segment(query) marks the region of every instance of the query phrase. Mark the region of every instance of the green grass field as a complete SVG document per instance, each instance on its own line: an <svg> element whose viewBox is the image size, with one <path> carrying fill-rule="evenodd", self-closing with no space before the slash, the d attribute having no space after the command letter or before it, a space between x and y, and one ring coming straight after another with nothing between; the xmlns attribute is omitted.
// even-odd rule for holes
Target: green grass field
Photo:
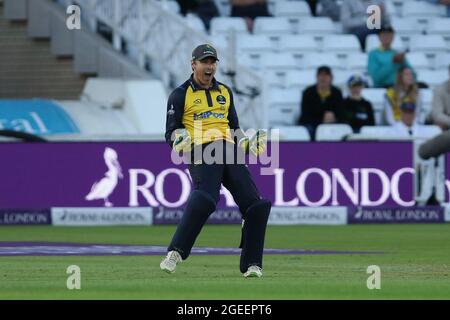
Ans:
<svg viewBox="0 0 450 320"><path fill-rule="evenodd" d="M385 254L305 255L265 255L264 260L264 278L244 279L238 270L239 256L192 256L180 265L175 274L170 275L159 271L160 256L74 256L0 257L0 299L296 299L450 299L450 224L438 225L399 225L333 226L270 226L267 231L266 248L333 250L381 251ZM176 226L128 227L34 227L0 227L0 241L39 241L128 244L167 245ZM240 239L240 226L218 226L206 225L195 246L226 247L237 247ZM73 263L81 268L81 290L67 290L66 285L66 268ZM367 290L366 283L369 274L365 271L369 265L378 265L381 269L381 290Z"/></svg>

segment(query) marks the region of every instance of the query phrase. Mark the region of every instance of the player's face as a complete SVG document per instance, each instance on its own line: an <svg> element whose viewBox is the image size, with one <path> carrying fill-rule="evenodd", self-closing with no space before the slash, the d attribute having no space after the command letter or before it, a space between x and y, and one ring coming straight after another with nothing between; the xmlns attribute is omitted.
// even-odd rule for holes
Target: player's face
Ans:
<svg viewBox="0 0 450 320"><path fill-rule="evenodd" d="M215 58L209 57L199 61L197 60L192 62L192 66L194 74L194 78L198 84L205 88L209 88L215 74L217 66L217 62Z"/></svg>

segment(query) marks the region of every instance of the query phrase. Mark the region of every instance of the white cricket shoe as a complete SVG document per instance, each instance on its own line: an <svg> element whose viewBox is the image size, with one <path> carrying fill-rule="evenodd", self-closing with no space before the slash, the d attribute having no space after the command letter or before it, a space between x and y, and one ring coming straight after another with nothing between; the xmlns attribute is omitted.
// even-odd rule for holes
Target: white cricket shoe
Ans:
<svg viewBox="0 0 450 320"><path fill-rule="evenodd" d="M259 279L262 275L262 270L259 266L253 265L248 268L247 272L244 273L244 277L249 278L254 277L258 277Z"/></svg>
<svg viewBox="0 0 450 320"><path fill-rule="evenodd" d="M160 264L160 268L164 271L168 273L174 273L176 268L177 264L182 261L181 255L176 251L170 251Z"/></svg>

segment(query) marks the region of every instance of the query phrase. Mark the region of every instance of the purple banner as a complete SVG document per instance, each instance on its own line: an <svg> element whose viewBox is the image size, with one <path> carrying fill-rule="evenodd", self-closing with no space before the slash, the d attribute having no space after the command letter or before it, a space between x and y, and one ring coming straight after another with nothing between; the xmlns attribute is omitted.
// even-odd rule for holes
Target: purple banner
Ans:
<svg viewBox="0 0 450 320"><path fill-rule="evenodd" d="M241 214L237 208L231 208L229 209L217 209L208 219L207 223L212 224L241 224L242 222ZM173 224L177 224L180 222L183 212L183 208L174 209L159 207L153 213L153 224L156 225Z"/></svg>
<svg viewBox="0 0 450 320"><path fill-rule="evenodd" d="M348 224L368 224L409 223L444 223L444 207L434 206L436 207L416 207L406 208L396 207L391 208L387 207L379 208L357 208L353 207L348 209Z"/></svg>
<svg viewBox="0 0 450 320"><path fill-rule="evenodd" d="M0 210L0 225L48 225L52 224L51 220L50 209L38 210L22 210L18 209L8 210Z"/></svg>
<svg viewBox="0 0 450 320"><path fill-rule="evenodd" d="M449 203L450 201L450 153L447 153L445 156L445 197L447 203Z"/></svg>
<svg viewBox="0 0 450 320"><path fill-rule="evenodd" d="M78 143L52 143L42 144L8 143L0 144L1 163L0 170L0 208L8 209L66 207L146 207L176 209L184 207L192 188L186 165L173 165L169 146L163 142ZM408 142L360 142L332 143L280 143L278 156L273 154L270 164L248 165L262 196L272 201L275 206L285 207L306 206L358 206L367 207L390 206L414 206L412 144ZM236 208L231 195L224 188L218 207L224 209ZM271 175L261 175L261 168L270 168Z"/></svg>

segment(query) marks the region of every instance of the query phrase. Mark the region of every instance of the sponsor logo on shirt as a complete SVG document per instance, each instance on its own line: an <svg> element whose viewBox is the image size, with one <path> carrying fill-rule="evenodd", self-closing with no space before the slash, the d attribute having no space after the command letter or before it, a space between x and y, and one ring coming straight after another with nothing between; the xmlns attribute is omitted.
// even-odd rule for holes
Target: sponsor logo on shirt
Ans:
<svg viewBox="0 0 450 320"><path fill-rule="evenodd" d="M198 120L207 119L212 117L218 119L223 119L225 118L225 114L223 113L217 113L209 111L201 113L194 113L194 120Z"/></svg>

